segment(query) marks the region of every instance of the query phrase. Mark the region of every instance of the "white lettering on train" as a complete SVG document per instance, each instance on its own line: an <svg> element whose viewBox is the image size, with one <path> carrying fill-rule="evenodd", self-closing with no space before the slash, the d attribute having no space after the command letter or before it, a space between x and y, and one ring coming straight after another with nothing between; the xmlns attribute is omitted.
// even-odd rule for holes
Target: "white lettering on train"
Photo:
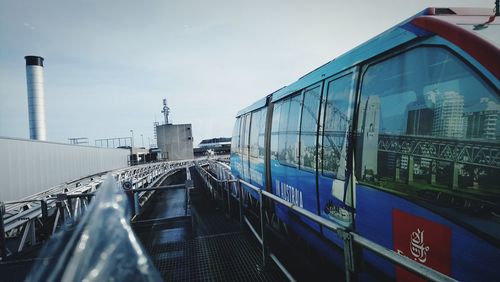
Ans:
<svg viewBox="0 0 500 282"><path fill-rule="evenodd" d="M427 253L430 249L430 247L424 244L424 230L417 229L417 231L412 233L411 236L410 249L411 253L419 262L424 263L426 262L427 258Z"/></svg>
<svg viewBox="0 0 500 282"><path fill-rule="evenodd" d="M276 195L283 199L300 207L303 208L303 200L302 191L301 191L294 187L288 184L280 182L279 180L276 180Z"/></svg>
<svg viewBox="0 0 500 282"><path fill-rule="evenodd" d="M427 260L427 253L430 249L430 247L424 243L424 230L417 229L417 231L416 232L412 232L410 238L410 248L409 248L412 256L415 261L419 261L421 263L425 263ZM397 249L398 254L406 256L402 250Z"/></svg>

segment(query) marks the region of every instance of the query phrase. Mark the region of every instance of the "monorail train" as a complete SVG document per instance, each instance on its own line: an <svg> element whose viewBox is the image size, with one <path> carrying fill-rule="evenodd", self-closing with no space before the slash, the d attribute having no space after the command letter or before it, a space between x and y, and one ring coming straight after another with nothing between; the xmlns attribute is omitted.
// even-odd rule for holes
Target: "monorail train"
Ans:
<svg viewBox="0 0 500 282"><path fill-rule="evenodd" d="M500 256L500 90L500 20L488 9L464 8L429 8L376 37L305 75L295 82L267 96L238 113L232 137L231 170L234 175L305 209L344 226L364 237L459 280L498 280ZM325 240L342 248L343 242L332 232L276 203L272 211L280 221L319 250L329 250L323 246ZM402 281L411 280L417 276L365 250L362 254L364 262L387 277ZM335 260L336 255L323 251ZM251 197L257 197L256 193L248 192Z"/></svg>

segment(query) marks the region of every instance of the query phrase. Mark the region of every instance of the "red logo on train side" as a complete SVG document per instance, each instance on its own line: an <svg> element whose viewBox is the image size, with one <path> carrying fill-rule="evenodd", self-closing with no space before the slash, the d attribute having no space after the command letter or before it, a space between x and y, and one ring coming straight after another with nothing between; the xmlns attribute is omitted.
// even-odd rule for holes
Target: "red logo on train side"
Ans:
<svg viewBox="0 0 500 282"><path fill-rule="evenodd" d="M447 275L451 275L451 229L444 225L394 209L392 214L393 216L393 241L394 250L403 255ZM396 277L397 281L426 281L401 267L396 267Z"/></svg>

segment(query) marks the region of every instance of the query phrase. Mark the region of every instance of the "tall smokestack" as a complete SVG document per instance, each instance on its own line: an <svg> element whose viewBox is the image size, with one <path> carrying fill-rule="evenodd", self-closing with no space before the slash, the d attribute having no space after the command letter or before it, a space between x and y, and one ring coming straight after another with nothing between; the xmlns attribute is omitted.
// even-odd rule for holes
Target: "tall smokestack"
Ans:
<svg viewBox="0 0 500 282"><path fill-rule="evenodd" d="M43 65L44 58L39 56L25 56L26 64L27 90L28 97L29 117L30 139L41 140L45 141L46 139L45 103L44 92Z"/></svg>

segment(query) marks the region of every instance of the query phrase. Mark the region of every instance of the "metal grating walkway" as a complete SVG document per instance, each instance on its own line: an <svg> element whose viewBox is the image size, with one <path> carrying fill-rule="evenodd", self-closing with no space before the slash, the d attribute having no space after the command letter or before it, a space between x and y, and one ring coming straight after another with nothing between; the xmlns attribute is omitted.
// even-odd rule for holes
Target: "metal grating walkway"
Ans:
<svg viewBox="0 0 500 282"><path fill-rule="evenodd" d="M166 281L287 281L277 267L270 262L263 272L258 270L261 257L260 248L254 238L242 231L239 224L227 219L223 212L218 210L214 202L210 201L210 196L198 188L191 190L191 205L189 210L193 225L188 224L184 226L168 224L156 224L150 227L140 227L135 230L158 270ZM152 200L150 211L140 219L145 220L157 218L167 219L169 214L176 214L175 209L181 209L184 213L184 207L177 204L184 201L185 193L176 192L172 190L159 192ZM175 184L169 177L162 185ZM200 187L195 176L194 179L195 187Z"/></svg>
<svg viewBox="0 0 500 282"><path fill-rule="evenodd" d="M202 237L197 237L190 240L182 240L174 242L156 245L154 244L145 246L158 269L166 281L274 281L283 280L277 270L268 270L261 272L257 271L256 267L259 262L259 258L258 249L250 243L248 239L241 233L228 233Z"/></svg>

